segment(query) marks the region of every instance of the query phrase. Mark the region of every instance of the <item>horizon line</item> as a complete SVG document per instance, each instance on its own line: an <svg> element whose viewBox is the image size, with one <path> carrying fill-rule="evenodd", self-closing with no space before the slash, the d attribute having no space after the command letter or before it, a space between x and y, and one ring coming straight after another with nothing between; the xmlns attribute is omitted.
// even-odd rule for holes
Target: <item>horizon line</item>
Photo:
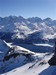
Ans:
<svg viewBox="0 0 56 75"><path fill-rule="evenodd" d="M15 17L20 17L20 16L26 19L31 18L36 18L37 17L42 19L43 20L47 18L49 18L53 20L56 20L56 19L50 18L52 17L47 17L43 18L38 16L36 16L24 17L20 15L8 15L6 16L0 16L1 18L10 17L10 16Z"/></svg>

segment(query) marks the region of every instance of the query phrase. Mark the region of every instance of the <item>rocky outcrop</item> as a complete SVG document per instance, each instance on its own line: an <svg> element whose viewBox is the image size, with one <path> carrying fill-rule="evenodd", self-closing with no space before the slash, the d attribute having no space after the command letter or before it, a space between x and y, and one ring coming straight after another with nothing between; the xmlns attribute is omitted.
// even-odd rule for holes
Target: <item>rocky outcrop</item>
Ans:
<svg viewBox="0 0 56 75"><path fill-rule="evenodd" d="M55 42L55 48L54 52L55 50L53 57L48 61L49 65L56 65L56 39Z"/></svg>

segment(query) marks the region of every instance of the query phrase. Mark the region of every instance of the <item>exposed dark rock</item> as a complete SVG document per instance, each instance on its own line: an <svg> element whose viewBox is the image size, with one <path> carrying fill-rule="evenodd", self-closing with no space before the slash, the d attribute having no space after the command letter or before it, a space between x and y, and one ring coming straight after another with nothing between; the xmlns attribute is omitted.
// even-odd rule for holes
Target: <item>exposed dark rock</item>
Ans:
<svg viewBox="0 0 56 75"><path fill-rule="evenodd" d="M4 57L3 61L7 61L11 58L14 57L15 58L20 54L18 53L14 53L10 55Z"/></svg>
<svg viewBox="0 0 56 75"><path fill-rule="evenodd" d="M54 52L55 50L53 57L48 61L49 65L56 65L56 39L55 42L55 48Z"/></svg>

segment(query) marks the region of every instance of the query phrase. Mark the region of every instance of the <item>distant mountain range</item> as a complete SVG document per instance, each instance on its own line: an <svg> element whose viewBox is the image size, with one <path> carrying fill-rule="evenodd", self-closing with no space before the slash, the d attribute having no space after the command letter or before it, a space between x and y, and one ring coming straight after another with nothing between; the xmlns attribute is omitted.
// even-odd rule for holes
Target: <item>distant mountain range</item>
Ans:
<svg viewBox="0 0 56 75"><path fill-rule="evenodd" d="M53 55L54 49L55 51L54 43L55 41L54 40L56 37L56 20L52 20L51 18L42 19L38 17L26 18L28 19L26 19L21 16L18 17L14 16L11 16L7 17L3 17L5 18L0 17L0 74L3 75L7 74L10 75L34 75L32 74L37 75L43 75L50 74L48 75L52 74L50 73L51 74L47 73L51 71L53 75L54 72L55 74L56 75L55 68L53 66L53 68L49 66L48 62L49 60ZM50 63L53 64L52 60ZM56 60L55 63L56 65ZM52 69L54 68L54 70Z"/></svg>
<svg viewBox="0 0 56 75"><path fill-rule="evenodd" d="M31 37L30 35L32 35L33 39L37 39L37 38L43 38L43 39L53 39L53 38L56 38L56 20L53 20L50 18L43 19L43 20L40 18L39 17L32 17L32 18L28 18L26 19L21 16L17 17L16 16L8 16L8 17L4 17L4 18L0 17L0 38L5 38L6 37L7 40L7 37L10 37L10 34L13 34L13 35L11 35L11 39L15 39L16 37L17 39L25 39L25 38L28 38ZM6 36L5 36L6 35Z"/></svg>

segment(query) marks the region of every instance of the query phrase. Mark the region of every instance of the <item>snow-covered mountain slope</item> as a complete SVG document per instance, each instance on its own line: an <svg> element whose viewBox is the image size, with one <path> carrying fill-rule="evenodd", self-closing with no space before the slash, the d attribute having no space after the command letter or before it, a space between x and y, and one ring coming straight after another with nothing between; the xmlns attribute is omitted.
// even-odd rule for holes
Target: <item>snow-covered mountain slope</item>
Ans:
<svg viewBox="0 0 56 75"><path fill-rule="evenodd" d="M15 74L19 75L17 74L23 75L27 75L35 73L33 74L37 75L38 74L43 70L49 66L48 64L48 60L53 56L53 53L48 53L50 52L46 53L48 52L42 53L36 53L29 50L20 46L14 45L11 44L13 43L8 43L4 41L4 42L9 48L9 49L7 52L6 50L4 51L8 53L4 56L3 60L0 61L0 74L3 75L4 72L4 74L13 75L17 75ZM47 47L48 46L52 47L52 46L46 44ZM41 46L39 43L38 46ZM42 65L42 69L40 69L41 67ZM41 45L45 46L44 44ZM44 65L44 69L43 67ZM32 45L32 47L33 47L33 46ZM5 49L6 49L6 48L5 47ZM39 69L41 70L38 70Z"/></svg>
<svg viewBox="0 0 56 75"><path fill-rule="evenodd" d="M0 39L0 60L3 60L4 56L6 55L9 50L9 48L6 44L5 42Z"/></svg>
<svg viewBox="0 0 56 75"><path fill-rule="evenodd" d="M20 46L25 48L31 51L39 53L52 52L54 51L54 45L42 43L38 43L40 44L32 43L34 44L20 44Z"/></svg>
<svg viewBox="0 0 56 75"><path fill-rule="evenodd" d="M47 68L38 75L56 75L56 66L51 66Z"/></svg>
<svg viewBox="0 0 56 75"><path fill-rule="evenodd" d="M4 54L2 55L4 55L3 60L0 60L0 74L2 75L6 75L4 74L9 75L19 75L17 74L22 75L45 75L47 71L48 73L49 71L49 75L50 74L54 71L56 67L54 68L53 66L54 70L50 72L49 70L52 70L52 68L53 67L49 68L49 64L48 63L49 59L53 56L53 53L51 51L49 52L46 51L47 52L43 53L44 47L46 47L45 51L47 49L50 50L48 47L53 48L53 45L47 44L33 44L39 47L42 47L40 50L42 50L42 53L38 52L40 53L36 52L38 53L33 52L28 49L24 48L20 46L14 45L12 43L8 43L4 41L0 40L0 44L2 48L1 49L6 49L4 50L3 50ZM7 51L6 48L7 46L9 49ZM33 47L33 46L34 45L30 46ZM48 71L45 70L46 68L47 70ZM5 43L5 48L4 46ZM5 53L6 51L6 55ZM1 57L1 53L0 55ZM43 51L42 49L43 48Z"/></svg>
<svg viewBox="0 0 56 75"><path fill-rule="evenodd" d="M2 18L0 16L0 32L12 33L16 33L12 36L12 39L19 38L17 39L22 39L26 38L29 34L36 32L34 31L38 32L42 32L42 36L45 38L46 35L52 35L50 36L54 35L55 32L56 34L56 28L55 30L56 26L56 20L53 20L49 18L47 18L43 20L41 18L35 17L30 18L26 19L20 16L18 17L14 16L11 16Z"/></svg>
<svg viewBox="0 0 56 75"><path fill-rule="evenodd" d="M35 17L30 18L26 19L20 16L18 17L14 16L11 16L2 18L0 16L0 40L1 38L0 43L0 74L3 75L44 75L51 70L52 72L49 73L49 75L55 70L52 71L52 67L49 67L49 66L48 62L51 57L53 56L54 46L54 40L56 37L56 20L53 20L49 18L47 18L43 20L41 18ZM54 67L53 67L54 69L56 68ZM3 41L4 40L6 41ZM54 74L55 75L56 73Z"/></svg>
<svg viewBox="0 0 56 75"><path fill-rule="evenodd" d="M36 56L34 56L35 54L34 52L32 52L22 47L19 46L15 46L14 45L12 46L5 42L6 45L5 46L7 45L7 47L9 47L8 51L6 50L6 47L5 47L5 50L0 50L4 52L3 55L2 54L0 54L0 58L1 60L0 60L0 74L4 73L9 71L12 70L25 64L31 62L35 61L36 59L35 59ZM3 59L1 59L1 57L3 57ZM1 48L1 49L3 49ZM2 45L3 46L3 45ZM4 47L3 48L4 48ZM2 52L1 52L2 53ZM6 54L5 54L6 53Z"/></svg>
<svg viewBox="0 0 56 75"><path fill-rule="evenodd" d="M53 54L44 53L40 54L42 53L37 53L35 59L36 57L36 60L32 62L30 62L24 65L13 70L5 73L0 75L6 75L4 74L9 75L43 75L41 74L42 72L42 71L49 67L48 61L52 56ZM45 73L43 74L44 75L45 75ZM18 61L18 63L19 63L19 62ZM12 68L12 65L11 66ZM7 67L7 69L8 69L8 68ZM6 70L5 69L5 71L6 71Z"/></svg>

